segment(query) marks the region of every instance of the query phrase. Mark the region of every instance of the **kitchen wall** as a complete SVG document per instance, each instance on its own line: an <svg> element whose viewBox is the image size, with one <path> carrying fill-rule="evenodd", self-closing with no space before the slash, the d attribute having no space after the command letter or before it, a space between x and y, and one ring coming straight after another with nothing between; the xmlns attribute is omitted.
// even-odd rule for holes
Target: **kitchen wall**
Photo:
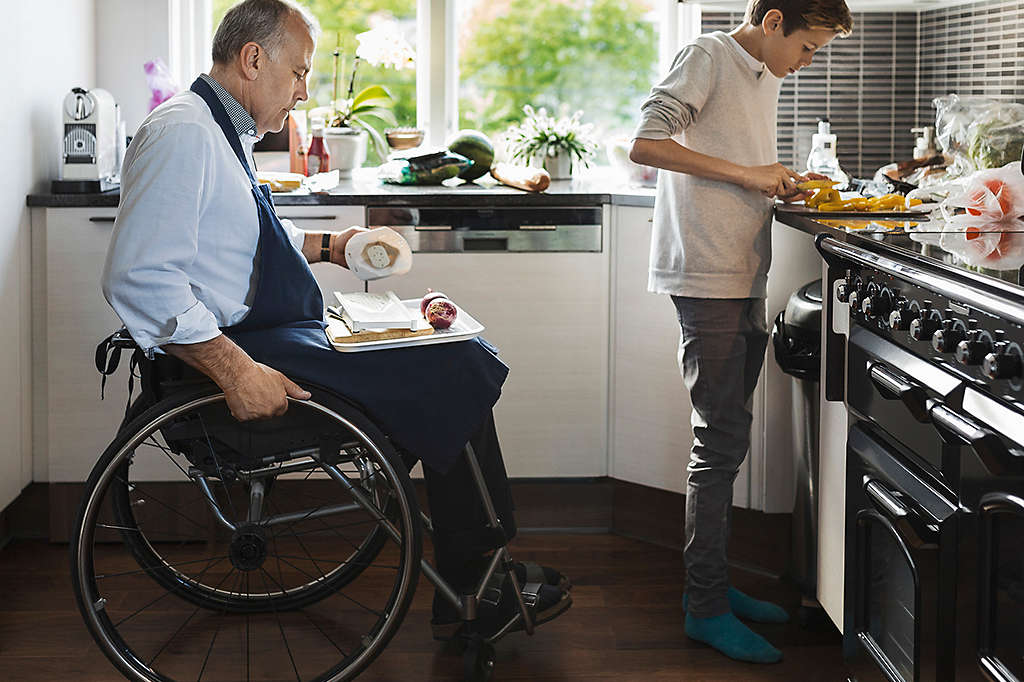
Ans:
<svg viewBox="0 0 1024 682"><path fill-rule="evenodd" d="M960 94L981 95L1009 101L1024 101L1024 62L1021 58L1024 53L1024 3L1019 0L986 0L972 4L928 11L921 14L919 36L920 74L920 96L918 102L918 118L923 121L934 120L933 98L952 92Z"/></svg>
<svg viewBox="0 0 1024 682"><path fill-rule="evenodd" d="M0 145L5 153L0 188L0 349L0 489L0 511L32 480L30 364L30 224L25 195L42 190L57 173L58 141L61 137L60 104L71 86L91 85L95 77L95 17L93 0L49 0L45 2L6 2L0 28L0 48L4 57L3 89L8 103L0 109ZM67 343L92 343L92 340L67 339Z"/></svg>

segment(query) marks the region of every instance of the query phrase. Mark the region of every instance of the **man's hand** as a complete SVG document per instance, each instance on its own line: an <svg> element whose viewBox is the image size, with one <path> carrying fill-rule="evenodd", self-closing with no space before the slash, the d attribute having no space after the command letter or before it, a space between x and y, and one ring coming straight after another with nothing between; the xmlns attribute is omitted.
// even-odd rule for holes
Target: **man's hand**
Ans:
<svg viewBox="0 0 1024 682"><path fill-rule="evenodd" d="M348 242L356 233L368 231L368 228L359 226L352 226L348 229L336 234L332 240L331 248L330 261L343 267L348 268L345 251Z"/></svg>
<svg viewBox="0 0 1024 682"><path fill-rule="evenodd" d="M779 162L771 165L749 167L744 179L743 186L747 188L759 191L766 196L783 198L787 197L791 198L801 193L795 183L805 181L806 177L789 169Z"/></svg>
<svg viewBox="0 0 1024 682"><path fill-rule="evenodd" d="M224 391L227 404L233 416L240 421L271 418L285 413L288 407L288 397L305 400L311 397L310 393L302 389L280 372L255 361L230 339L222 334L208 341L194 344L168 344L162 347L169 354L180 359L208 376Z"/></svg>
<svg viewBox="0 0 1024 682"><path fill-rule="evenodd" d="M229 386L221 385L225 393L227 404L233 416L240 421L265 419L282 415L288 410L288 397L307 400L311 394L300 387L280 372L250 359L250 365L238 376L235 384Z"/></svg>

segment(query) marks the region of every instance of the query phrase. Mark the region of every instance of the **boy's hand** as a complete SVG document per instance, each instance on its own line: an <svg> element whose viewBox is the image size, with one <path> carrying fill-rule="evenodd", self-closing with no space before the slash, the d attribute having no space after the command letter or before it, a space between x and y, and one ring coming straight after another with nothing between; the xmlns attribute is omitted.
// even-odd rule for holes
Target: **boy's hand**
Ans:
<svg viewBox="0 0 1024 682"><path fill-rule="evenodd" d="M812 196L816 192L813 190L801 191L797 187L797 192L789 195L777 194L776 197L786 203L792 203L804 200ZM806 181L820 180L825 181L831 181L830 177L816 173L810 172L805 174Z"/></svg>
<svg viewBox="0 0 1024 682"><path fill-rule="evenodd" d="M789 169L779 162L771 165L750 167L743 186L747 188L756 190L767 196L784 198L788 197L792 200L798 200L791 198L797 195L804 194L796 187L796 183L804 181L808 178Z"/></svg>

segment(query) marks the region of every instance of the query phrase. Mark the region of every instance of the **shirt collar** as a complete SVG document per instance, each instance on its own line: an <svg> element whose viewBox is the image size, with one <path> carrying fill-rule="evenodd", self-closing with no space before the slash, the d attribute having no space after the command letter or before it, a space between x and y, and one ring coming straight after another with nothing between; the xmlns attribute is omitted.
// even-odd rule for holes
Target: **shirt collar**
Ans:
<svg viewBox="0 0 1024 682"><path fill-rule="evenodd" d="M255 121L251 115L218 81L207 74L200 74L199 78L203 79L207 84L211 86L227 113L233 125L236 132L239 136L246 134L253 137L258 137Z"/></svg>
<svg viewBox="0 0 1024 682"><path fill-rule="evenodd" d="M745 64L752 70L761 73L766 69L765 64L753 57L732 35L725 33L729 43L738 54Z"/></svg>

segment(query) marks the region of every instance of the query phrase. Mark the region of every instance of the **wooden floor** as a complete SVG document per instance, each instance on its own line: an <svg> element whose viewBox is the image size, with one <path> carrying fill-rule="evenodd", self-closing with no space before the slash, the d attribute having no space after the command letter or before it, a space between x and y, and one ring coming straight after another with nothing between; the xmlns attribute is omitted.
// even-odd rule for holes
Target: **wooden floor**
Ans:
<svg viewBox="0 0 1024 682"><path fill-rule="evenodd" d="M785 652L782 664L761 666L732 662L704 645L688 640L683 633L680 600L684 574L680 552L621 537L604 535L537 534L521 536L514 545L514 556L558 567L572 577L574 605L565 615L540 627L532 639L518 632L499 642L494 680L569 681L599 680L802 681L843 680L838 632L807 632L795 624L752 626ZM0 680L25 682L61 680L94 681L118 679L115 671L92 642L73 603L68 572L66 547L39 541L16 541L0 551ZM375 681L461 680L461 658L445 650L428 636L432 587L422 577L415 601L395 639L359 680ZM794 614L800 601L796 590L781 581L743 570L733 570L732 584L758 597L776 599Z"/></svg>

